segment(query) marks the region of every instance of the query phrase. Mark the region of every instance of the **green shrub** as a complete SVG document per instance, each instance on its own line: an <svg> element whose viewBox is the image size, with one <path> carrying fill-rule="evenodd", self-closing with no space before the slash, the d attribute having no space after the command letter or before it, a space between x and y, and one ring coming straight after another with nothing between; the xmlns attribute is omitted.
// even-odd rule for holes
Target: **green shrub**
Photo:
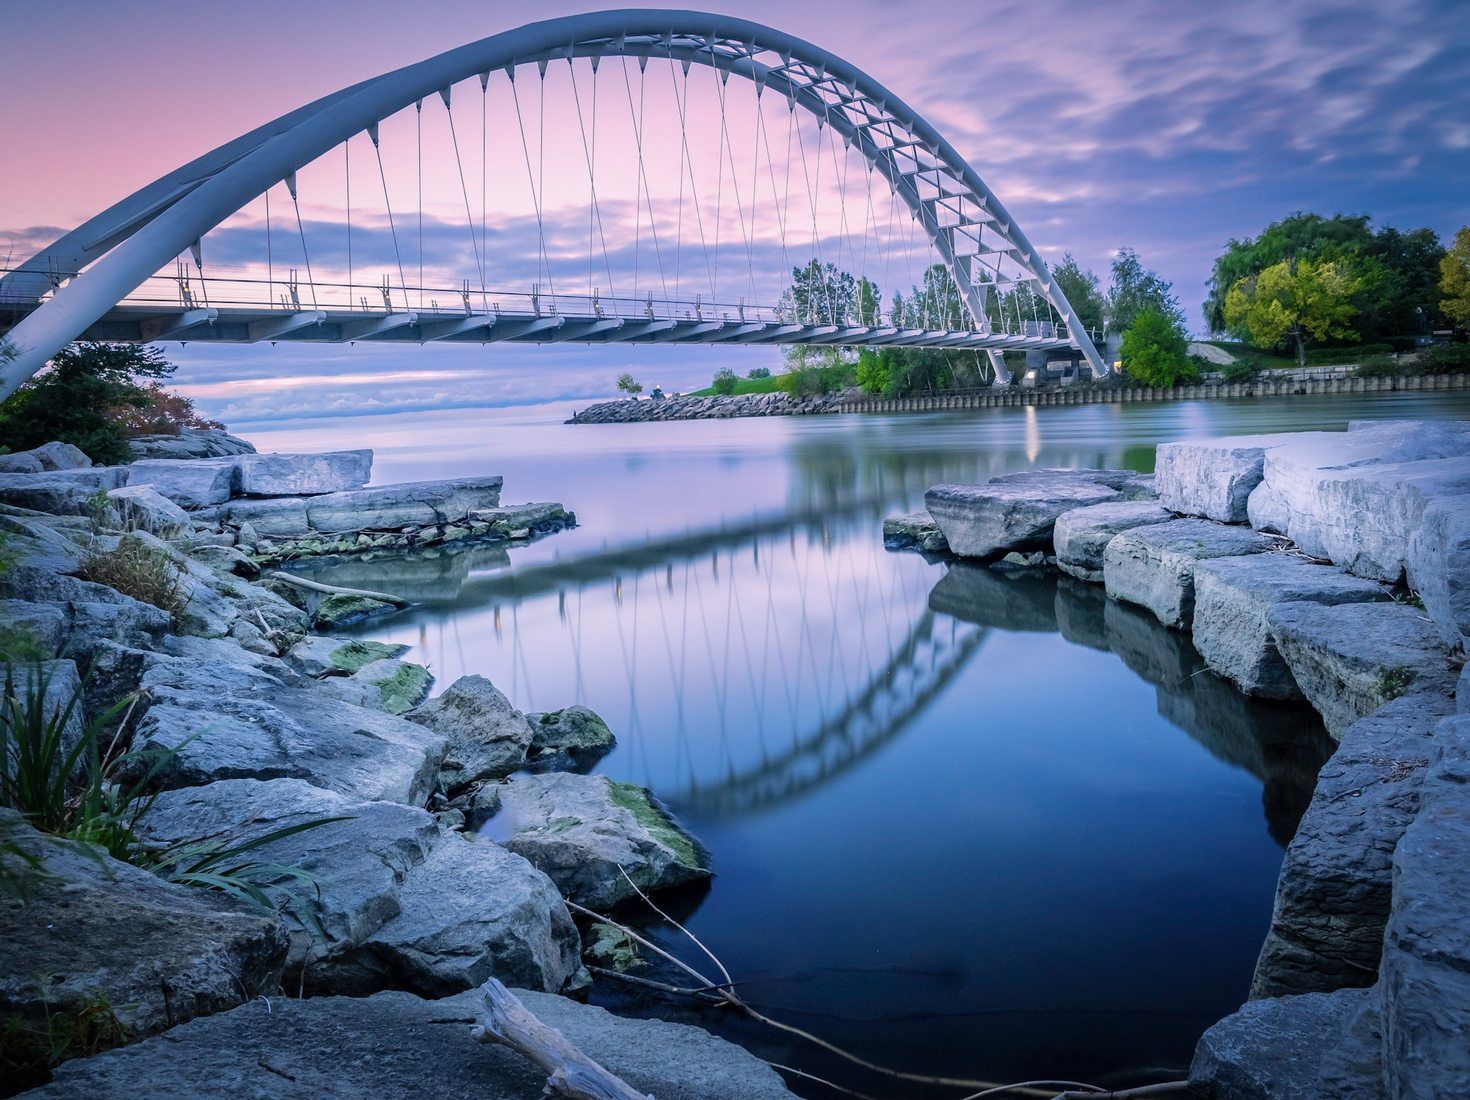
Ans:
<svg viewBox="0 0 1470 1100"><path fill-rule="evenodd" d="M1257 380L1262 370L1262 366L1259 360L1254 358L1240 357L1221 368L1222 380L1227 383L1248 383Z"/></svg>
<svg viewBox="0 0 1470 1100"><path fill-rule="evenodd" d="M1125 371L1135 382L1150 386L1170 386L1197 380L1199 371L1187 356L1187 338L1177 320L1150 306L1140 310L1123 337L1121 351Z"/></svg>
<svg viewBox="0 0 1470 1100"><path fill-rule="evenodd" d="M738 384L738 377L733 370L727 367L723 367L716 371L713 377L711 387L716 394L725 395L733 394Z"/></svg>
<svg viewBox="0 0 1470 1100"><path fill-rule="evenodd" d="M1355 346L1308 349L1304 355L1308 365L1336 365L1358 363L1364 359L1393 353L1394 349L1390 343L1372 343Z"/></svg>
<svg viewBox="0 0 1470 1100"><path fill-rule="evenodd" d="M891 378L888 359L878 350L865 348L859 354L855 369L856 384L868 394L882 394L890 388Z"/></svg>
<svg viewBox="0 0 1470 1100"><path fill-rule="evenodd" d="M748 379L760 379L771 378L772 372L768 367L760 366L751 369L747 374Z"/></svg>
<svg viewBox="0 0 1470 1100"><path fill-rule="evenodd" d="M121 593L164 610L177 620L189 602L184 569L164 551L135 536L124 535L112 549L91 548L84 556L77 575L83 579L103 584Z"/></svg>
<svg viewBox="0 0 1470 1100"><path fill-rule="evenodd" d="M1396 377L1405 373L1403 366L1390 355L1381 354L1364 358L1353 371L1353 377L1366 378Z"/></svg>
<svg viewBox="0 0 1470 1100"><path fill-rule="evenodd" d="M1470 371L1470 343L1434 345L1420 356L1417 366L1418 373L1433 375Z"/></svg>

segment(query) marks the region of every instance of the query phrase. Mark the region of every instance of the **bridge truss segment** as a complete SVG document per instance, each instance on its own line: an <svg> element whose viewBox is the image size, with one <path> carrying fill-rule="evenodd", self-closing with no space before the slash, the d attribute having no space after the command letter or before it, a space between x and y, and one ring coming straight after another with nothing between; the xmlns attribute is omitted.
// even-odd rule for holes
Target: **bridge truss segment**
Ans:
<svg viewBox="0 0 1470 1100"><path fill-rule="evenodd" d="M1108 370L1036 248L974 169L929 123L868 74L816 45L750 21L695 12L650 9L590 13L528 24L341 90L250 132L145 187L61 238L0 280L0 299L23 317L9 333L17 355L0 369L0 396L8 395L67 343L86 333L130 339L194 339L218 326L228 339L496 339L679 340L969 347L988 351L997 381L1008 381L1003 349L1074 347L1099 377ZM555 60L635 58L641 68L654 58L715 69L723 82L736 75L804 110L864 158L916 220L956 286L970 320L969 331L906 329L872 323L876 318L830 317L827 324L791 324L792 318L669 318L609 316L599 302L582 315L526 313L476 312L466 292L463 317L426 319L385 299L385 310L339 314L297 300L258 315L205 299L166 311L118 305L180 257L192 252L202 280L204 234L282 182L296 201L296 172L355 136L368 133L376 146L379 122L437 96L448 106L453 85L479 77L483 90L492 73L545 68ZM1001 299L1023 286L1055 314L1056 321L995 316Z"/></svg>

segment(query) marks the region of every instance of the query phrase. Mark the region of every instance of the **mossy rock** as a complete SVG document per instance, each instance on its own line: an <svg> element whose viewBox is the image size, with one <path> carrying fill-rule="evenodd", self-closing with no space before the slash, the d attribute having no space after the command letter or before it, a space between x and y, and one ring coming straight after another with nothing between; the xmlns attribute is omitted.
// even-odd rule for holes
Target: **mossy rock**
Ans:
<svg viewBox="0 0 1470 1100"><path fill-rule="evenodd" d="M333 594L326 597L317 608L313 625L320 630L334 630L373 617L391 612L395 607L390 603L356 595Z"/></svg>
<svg viewBox="0 0 1470 1100"><path fill-rule="evenodd" d="M377 661L394 659L400 657L407 650L406 646L366 640L352 640L342 644L331 652L328 659L334 668L350 675L358 672L365 666Z"/></svg>
<svg viewBox="0 0 1470 1100"><path fill-rule="evenodd" d="M434 679L425 666L394 659L384 659L365 663L352 678L377 687L380 697L379 708L388 713L397 715L406 713L427 698Z"/></svg>

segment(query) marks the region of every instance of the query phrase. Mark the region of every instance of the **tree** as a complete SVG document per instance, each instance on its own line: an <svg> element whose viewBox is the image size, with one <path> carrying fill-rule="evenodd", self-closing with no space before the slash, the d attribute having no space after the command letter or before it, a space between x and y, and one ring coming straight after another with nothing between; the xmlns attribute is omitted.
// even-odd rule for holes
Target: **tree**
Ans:
<svg viewBox="0 0 1470 1100"><path fill-rule="evenodd" d="M796 317L797 323L827 325L839 324L853 317L856 303L857 283L852 274L840 270L831 262L824 264L814 258L805 267L792 268L792 284L782 297L782 305Z"/></svg>
<svg viewBox="0 0 1470 1100"><path fill-rule="evenodd" d="M1171 386L1198 378L1198 371L1187 355L1187 337L1178 319L1151 305L1145 305L1135 316L1122 338L1121 351L1124 369L1130 377L1143 384L1153 386Z"/></svg>
<svg viewBox="0 0 1470 1100"><path fill-rule="evenodd" d="M1081 267L1070 252L1065 252L1060 263L1053 267L1051 273L1055 282L1073 308L1084 331L1090 334L1099 333L1103 325L1103 316L1106 303L1100 288L1100 282L1096 274Z"/></svg>
<svg viewBox="0 0 1470 1100"><path fill-rule="evenodd" d="M1358 335L1349 324L1357 311L1353 301L1363 282L1347 261L1286 261L1268 267L1258 275L1239 280L1225 297L1224 314L1227 325L1245 330L1259 347L1273 347L1290 341L1294 343L1299 366L1305 366L1305 342L1333 339L1356 340Z"/></svg>
<svg viewBox="0 0 1470 1100"><path fill-rule="evenodd" d="M1443 295L1440 307L1447 318L1459 328L1470 330L1470 226L1459 228L1452 246L1440 261L1440 275L1439 288Z"/></svg>
<svg viewBox="0 0 1470 1100"><path fill-rule="evenodd" d="M890 356L886 354L890 349L865 348L860 351L855 369L856 384L869 394L881 394L890 387Z"/></svg>
<svg viewBox="0 0 1470 1100"><path fill-rule="evenodd" d="M626 392L631 400L643 391L643 385L635 380L630 372L625 371L617 378L617 388L621 391Z"/></svg>
<svg viewBox="0 0 1470 1100"><path fill-rule="evenodd" d="M734 371L727 367L721 367L714 374L711 387L716 394L726 395L733 394L738 382L738 378Z"/></svg>
<svg viewBox="0 0 1470 1100"><path fill-rule="evenodd" d="M855 319L859 325L876 326L881 324L882 304L881 292L877 286L865 277L860 277L857 281L854 301Z"/></svg>
<svg viewBox="0 0 1470 1100"><path fill-rule="evenodd" d="M747 373L747 378L752 380L770 378L772 371L767 367L759 366L751 369Z"/></svg>
<svg viewBox="0 0 1470 1100"><path fill-rule="evenodd" d="M20 387L0 408L0 442L14 450L27 449L54 440L72 443L99 464L124 463L132 457L127 437L143 432L218 425L200 418L189 400L162 388L159 383L177 370L155 347L124 344L77 343L58 353L46 369Z"/></svg>
<svg viewBox="0 0 1470 1100"><path fill-rule="evenodd" d="M1107 330L1114 333L1126 333L1143 310L1151 308L1168 318L1179 329L1184 330L1184 315L1170 282L1144 267L1138 253L1129 247L1119 250L1113 262L1111 272L1111 284L1106 301Z"/></svg>

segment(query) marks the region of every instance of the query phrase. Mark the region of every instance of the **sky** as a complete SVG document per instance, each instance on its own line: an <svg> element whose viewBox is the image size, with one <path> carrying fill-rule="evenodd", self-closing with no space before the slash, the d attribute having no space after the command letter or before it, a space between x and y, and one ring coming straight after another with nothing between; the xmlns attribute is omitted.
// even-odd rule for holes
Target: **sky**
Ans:
<svg viewBox="0 0 1470 1100"><path fill-rule="evenodd" d="M1177 0L904 3L750 0L737 14L812 41L864 69L928 119L979 172L1050 261L1068 251L1101 275L1118 247L1130 246L1174 285L1196 329L1211 262L1230 238L1251 235L1291 211L1367 213L1379 223L1451 234L1470 214L1470 0L1244 0L1230 5ZM499 265L491 285L652 293L667 257L651 250L649 218L670 242L676 182L685 185L677 112L682 105L702 229L725 242L708 284L709 240L684 254L681 281L707 298L763 300L792 257L777 246L807 227L807 248L856 267L905 251L882 202L864 209L863 180L814 129L795 133L818 165L818 178L772 170L788 137L785 110L766 102L757 127L752 88L721 90L706 69L682 92L649 66L645 125L644 173L632 153L636 124L619 71L598 74L598 219L590 220L585 166L590 70L516 84L524 113L517 126L505 77L488 91L488 122L463 84L449 113L435 101L384 124L384 183L398 220L390 227L371 147L363 138L301 174L303 254L284 188L273 192L272 274L311 257L317 273L343 269L348 241L337 195L350 174L357 197L351 242L357 282L417 282L418 210L424 210L425 283L457 287L463 274ZM498 0L322 0L69 2L12 11L0 49L0 256L20 257L158 176L267 120L345 85L520 24L528 9ZM204 409L233 423L424 408L586 400L609 395L621 369L674 390L703 385L716 367L778 366L774 350L555 346L202 346L169 349L181 368L176 380ZM266 228L259 202L205 239L210 271L262 275ZM416 120L432 153L420 205L411 144ZM911 282L913 256L877 271L886 294ZM800 200L780 214L780 190L793 180L814 208L809 228ZM554 1L537 7L538 18L592 9ZM720 127L720 96L728 96L727 135Z"/></svg>

